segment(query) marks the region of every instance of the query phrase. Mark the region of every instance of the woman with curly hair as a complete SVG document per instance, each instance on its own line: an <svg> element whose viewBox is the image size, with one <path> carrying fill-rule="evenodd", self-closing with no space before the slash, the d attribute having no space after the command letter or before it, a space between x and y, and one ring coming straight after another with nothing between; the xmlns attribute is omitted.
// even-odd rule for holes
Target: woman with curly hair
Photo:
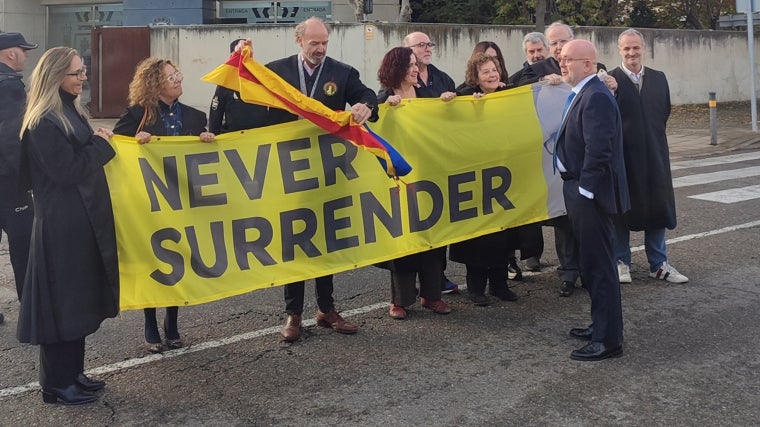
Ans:
<svg viewBox="0 0 760 427"><path fill-rule="evenodd" d="M206 131L207 116L201 111L180 103L178 99L183 92L182 86L183 76L177 67L170 60L151 57L142 61L138 64L132 81L129 86L129 105L114 127L114 133L135 137L141 145L150 142L152 136L165 136L198 135L203 142L212 142L216 135ZM144 308L145 326L145 349L152 353L162 352L166 348L170 349L181 348L183 344L178 328L178 307L167 307L163 325L166 341L165 346L158 331L155 308Z"/></svg>
<svg viewBox="0 0 760 427"><path fill-rule="evenodd" d="M466 267L466 278L469 297L472 303L478 306L485 306L490 304L490 300L485 294L486 287L490 286L490 294L506 301L514 301L519 298L508 286L508 257L514 250L513 228L501 231L481 236L454 244L450 246L450 259L455 262L464 263ZM483 53L475 53L468 62L465 74L465 80L466 88L459 91L459 95L472 95L476 98L480 98L497 91L505 89L500 77L502 71L498 62L493 56Z"/></svg>
<svg viewBox="0 0 760 427"><path fill-rule="evenodd" d="M447 314L452 311L441 298L443 274L442 274L446 248L442 247L410 255L380 264L379 267L388 268L391 272L391 305L389 311L390 318L403 319L407 316L406 308L416 301L416 275L420 277L420 304L438 314ZM417 86L419 70L416 57L410 47L397 47L392 49L384 56L378 74L378 79L385 89L378 98L378 102L386 102L393 107L399 105L403 99L426 97L434 97L427 87ZM446 92L439 97L447 102L456 95L451 92Z"/></svg>
<svg viewBox="0 0 760 427"><path fill-rule="evenodd" d="M501 70L500 76L500 80L504 85L505 88L510 88L515 87L508 84L508 75L502 51L496 43L492 41L481 41L474 46L471 56L472 57L479 53L490 55L495 59L495 62ZM458 92L464 89L469 85L465 81L456 88Z"/></svg>
<svg viewBox="0 0 760 427"><path fill-rule="evenodd" d="M30 179L34 204L34 220L27 272L21 299L17 335L20 342L40 345L39 381L44 403L54 403L60 401L67 405L85 404L99 399L95 392L104 388L105 382L87 377L84 373L85 338L96 331L105 319L115 317L119 309L119 285L117 251L111 200L103 167L116 155L108 141L114 133L101 127L94 132L88 121L89 116L80 100L87 71L78 52L69 47L55 47L44 53L31 75L28 100L21 128L25 175Z"/></svg>

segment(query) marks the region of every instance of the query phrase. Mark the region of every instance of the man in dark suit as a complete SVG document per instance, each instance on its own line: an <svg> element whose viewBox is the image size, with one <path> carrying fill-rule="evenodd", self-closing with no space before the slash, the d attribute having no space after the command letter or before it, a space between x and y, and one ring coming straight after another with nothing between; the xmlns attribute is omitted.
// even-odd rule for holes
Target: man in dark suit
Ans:
<svg viewBox="0 0 760 427"><path fill-rule="evenodd" d="M570 331L571 336L592 342L572 352L570 357L575 360L592 361L621 355L623 350L623 326L621 298L614 249L614 229L611 216L625 213L630 207L623 154L622 123L616 101L608 88L596 75L597 52L593 44L585 40L572 40L562 48L560 63L563 81L573 86L557 137L555 164L563 179L563 193L573 234L577 237L578 264L582 281L590 294L592 324L587 328L575 328Z"/></svg>
<svg viewBox="0 0 760 427"><path fill-rule="evenodd" d="M565 44L574 39L573 29L560 21L553 23L546 29L545 33L549 46L550 57L530 65L524 69L519 85L530 84L540 82L556 85L563 83L559 61L561 52ZM577 280L579 276L578 264L576 251L577 243L570 226L567 216L564 215L547 220L547 224L554 227L555 247L559 263L557 270L560 279L559 292L560 297L569 297L574 293ZM613 91L618 87L615 79L610 76L606 76L603 81ZM596 63L597 70L606 70L604 64Z"/></svg>
<svg viewBox="0 0 760 427"><path fill-rule="evenodd" d="M616 222L617 237L616 239L619 283L630 283L632 279L630 273L631 256L630 245L630 231L644 231L645 250L649 266L650 277L674 283L686 283L688 278L676 270L668 261L665 236L666 230L676 228L676 208L672 180L666 131L666 126L671 107L668 83L664 73L644 66L642 61L645 51L644 35L634 29L628 29L619 35L618 45L623 64L609 73L619 82L616 98L623 120L624 154L632 208L621 221Z"/></svg>
<svg viewBox="0 0 760 427"><path fill-rule="evenodd" d="M514 86L517 86L522 78L524 72L529 66L545 59L549 51L548 42L546 37L543 33L537 32L532 32L525 35L522 44L526 59L521 69L509 76L509 83Z"/></svg>
<svg viewBox="0 0 760 427"><path fill-rule="evenodd" d="M357 69L326 56L329 34L329 29L320 18L310 18L295 26L296 43L301 47L301 52L290 57L271 62L266 66L306 95L321 102L332 110L345 110L348 103L354 120L361 125L368 121L377 121L377 97L374 91L366 87L361 81ZM339 333L352 334L357 332L358 327L344 320L334 308L332 275L316 278L315 292L319 309L317 316L317 324L324 327L330 327ZM284 295L288 317L281 333L284 340L290 342L298 340L301 335L301 322L304 300L304 281L284 285ZM269 112L269 125L297 120L297 116L283 110L271 108Z"/></svg>

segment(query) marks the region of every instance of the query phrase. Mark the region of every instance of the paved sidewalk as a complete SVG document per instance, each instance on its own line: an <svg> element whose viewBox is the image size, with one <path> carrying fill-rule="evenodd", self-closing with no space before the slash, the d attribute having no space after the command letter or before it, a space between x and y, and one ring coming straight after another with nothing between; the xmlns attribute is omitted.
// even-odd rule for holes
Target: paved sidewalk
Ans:
<svg viewBox="0 0 760 427"><path fill-rule="evenodd" d="M760 147L760 132L753 132L749 126L745 128L733 127L719 128L717 135L717 145L710 145L711 139L710 129L668 129L668 138L671 160L678 160L684 158L713 155L756 147Z"/></svg>

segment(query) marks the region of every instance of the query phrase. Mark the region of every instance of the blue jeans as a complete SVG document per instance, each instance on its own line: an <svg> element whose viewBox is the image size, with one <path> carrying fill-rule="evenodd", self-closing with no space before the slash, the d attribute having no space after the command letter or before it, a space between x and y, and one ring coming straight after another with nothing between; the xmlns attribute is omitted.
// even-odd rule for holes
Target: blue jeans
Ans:
<svg viewBox="0 0 760 427"><path fill-rule="evenodd" d="M667 261L667 253L665 239L666 228L659 229L650 229L644 230L645 251L649 265L650 272L656 271L663 262ZM615 229L616 233L615 240L615 249L616 259L623 262L627 265L631 265L630 232L623 221L615 221Z"/></svg>

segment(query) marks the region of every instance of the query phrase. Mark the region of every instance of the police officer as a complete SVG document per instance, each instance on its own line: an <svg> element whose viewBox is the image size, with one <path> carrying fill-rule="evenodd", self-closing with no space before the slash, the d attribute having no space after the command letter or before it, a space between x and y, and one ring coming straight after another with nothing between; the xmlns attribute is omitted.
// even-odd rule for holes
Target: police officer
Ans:
<svg viewBox="0 0 760 427"><path fill-rule="evenodd" d="M35 49L38 45L27 42L21 33L0 33L0 227L8 237L9 250L19 301L21 297L28 257L33 217L33 208L28 187L21 177L21 144L19 135L26 102L25 86L20 72L24 70L28 50Z"/></svg>
<svg viewBox="0 0 760 427"><path fill-rule="evenodd" d="M211 103L209 114L209 131L217 135L223 133L266 126L267 124L267 107L247 103L242 100L239 93L218 85ZM234 51L235 47L241 39L237 39L230 44L230 52Z"/></svg>

